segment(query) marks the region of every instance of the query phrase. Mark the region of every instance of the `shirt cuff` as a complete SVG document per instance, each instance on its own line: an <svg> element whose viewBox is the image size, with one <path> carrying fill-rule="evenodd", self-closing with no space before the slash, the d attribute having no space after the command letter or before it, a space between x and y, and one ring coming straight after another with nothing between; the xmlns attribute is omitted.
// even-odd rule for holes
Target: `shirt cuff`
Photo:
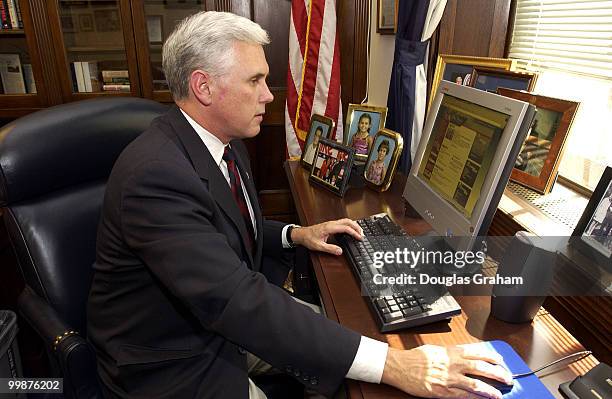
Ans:
<svg viewBox="0 0 612 399"><path fill-rule="evenodd" d="M288 224L284 226L281 232L281 239L283 248L287 249L291 247L289 243L286 238L286 232L289 227L289 226L293 226L290 224Z"/></svg>
<svg viewBox="0 0 612 399"><path fill-rule="evenodd" d="M383 342L379 341L363 336L361 336L360 344L352 364L345 378L380 384L388 351L388 344Z"/></svg>

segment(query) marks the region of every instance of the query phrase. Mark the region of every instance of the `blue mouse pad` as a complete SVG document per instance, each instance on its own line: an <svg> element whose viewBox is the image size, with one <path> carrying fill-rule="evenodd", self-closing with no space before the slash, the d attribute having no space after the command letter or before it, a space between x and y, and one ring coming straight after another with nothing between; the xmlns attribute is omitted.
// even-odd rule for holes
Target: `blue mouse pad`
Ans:
<svg viewBox="0 0 612 399"><path fill-rule="evenodd" d="M531 399L535 398L542 399L555 398L550 392L542 383L536 375L525 376L514 380L513 390L502 396L505 399ZM503 358L505 367L513 374L525 373L532 371L529 367L508 343L498 340L472 344L473 345L482 345L484 349L494 351L500 354Z"/></svg>

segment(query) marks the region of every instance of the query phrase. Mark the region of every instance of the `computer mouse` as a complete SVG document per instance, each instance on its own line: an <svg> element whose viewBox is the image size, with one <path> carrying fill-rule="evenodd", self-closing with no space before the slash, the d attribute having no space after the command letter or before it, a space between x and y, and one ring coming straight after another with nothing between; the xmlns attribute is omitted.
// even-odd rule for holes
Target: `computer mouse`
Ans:
<svg viewBox="0 0 612 399"><path fill-rule="evenodd" d="M510 384L510 385L500 381L490 378L483 376L478 375L466 374L467 377L476 379L486 383L487 384L495 388L501 392L502 394L506 394L512 390L514 385Z"/></svg>

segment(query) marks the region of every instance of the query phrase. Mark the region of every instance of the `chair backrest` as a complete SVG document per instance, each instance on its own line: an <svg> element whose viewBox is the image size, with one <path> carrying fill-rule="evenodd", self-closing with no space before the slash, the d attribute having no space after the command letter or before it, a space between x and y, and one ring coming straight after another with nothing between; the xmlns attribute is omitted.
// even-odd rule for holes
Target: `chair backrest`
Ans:
<svg viewBox="0 0 612 399"><path fill-rule="evenodd" d="M92 265L95 259L96 232L107 179L116 159L125 146L146 129L154 118L165 112L166 106L149 100L123 97L87 100L52 107L16 120L0 129L0 204L7 229L26 283L41 297L47 300L70 326L85 336L86 330L85 309L92 276Z"/></svg>

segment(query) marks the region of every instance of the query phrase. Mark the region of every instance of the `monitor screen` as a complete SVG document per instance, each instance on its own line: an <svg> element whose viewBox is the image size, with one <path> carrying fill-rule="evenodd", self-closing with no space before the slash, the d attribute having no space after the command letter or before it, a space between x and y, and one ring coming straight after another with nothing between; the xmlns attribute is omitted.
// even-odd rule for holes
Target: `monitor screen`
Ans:
<svg viewBox="0 0 612 399"><path fill-rule="evenodd" d="M448 241L454 249L470 249L477 235L485 235L509 177L520 147L525 138L534 114L534 107L524 102L448 82L441 82L426 121L423 132L404 191L404 198L433 228L437 235L456 238Z"/></svg>
<svg viewBox="0 0 612 399"><path fill-rule="evenodd" d="M442 100L418 173L421 179L465 216L470 219L476 202L480 197L483 182L491 163L502 133L510 116L446 94Z"/></svg>

